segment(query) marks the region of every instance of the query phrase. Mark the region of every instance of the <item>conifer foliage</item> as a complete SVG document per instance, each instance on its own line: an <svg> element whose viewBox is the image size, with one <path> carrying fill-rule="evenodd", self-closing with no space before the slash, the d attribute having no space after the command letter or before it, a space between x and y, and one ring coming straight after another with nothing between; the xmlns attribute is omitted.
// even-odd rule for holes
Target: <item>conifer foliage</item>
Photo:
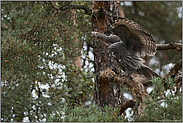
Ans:
<svg viewBox="0 0 183 123"><path fill-rule="evenodd" d="M83 122L102 122L149 121L173 121L182 122L182 92L181 88L182 84L182 63L181 28L182 26L180 12L182 6L181 2L117 2L67 1L12 1L2 1L1 4L1 121L4 122ZM107 60L113 61L106 54L106 49L109 44L103 42L90 36L85 32L100 31L108 35L111 34L109 26L121 15L131 19L138 23L154 37L157 43L165 45L160 45L156 55L153 57L145 57L146 64L159 73L164 79L153 78L150 85L142 80L140 82L144 85L146 96L141 99L138 108L138 112L135 112L136 105L139 100L134 95L132 84L123 82L119 83L112 82L106 83L106 78L103 84L98 81L103 73L111 67L115 67L112 71L113 79L119 80L119 75L124 74L118 68L116 64ZM127 117L128 113L122 110L128 108L125 102L130 100L134 104L131 109L132 115ZM152 86L153 88L149 94L146 91L147 86ZM126 94L132 95L132 100L124 96ZM152 61L156 61L153 65L152 66Z"/></svg>

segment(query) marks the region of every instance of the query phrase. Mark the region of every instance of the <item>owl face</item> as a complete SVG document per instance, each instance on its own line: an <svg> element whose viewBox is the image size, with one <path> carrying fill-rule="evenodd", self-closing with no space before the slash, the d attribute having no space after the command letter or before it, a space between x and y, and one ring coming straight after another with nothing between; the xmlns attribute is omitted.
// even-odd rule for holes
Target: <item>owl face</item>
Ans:
<svg viewBox="0 0 183 123"><path fill-rule="evenodd" d="M115 42L117 43L111 44L108 48L110 53L113 58L114 59L118 61L116 62L121 62L123 59L126 53L126 50L124 46L123 42Z"/></svg>
<svg viewBox="0 0 183 123"><path fill-rule="evenodd" d="M116 60L118 61L116 62L121 62L120 56L119 52L115 51L111 51L112 58Z"/></svg>

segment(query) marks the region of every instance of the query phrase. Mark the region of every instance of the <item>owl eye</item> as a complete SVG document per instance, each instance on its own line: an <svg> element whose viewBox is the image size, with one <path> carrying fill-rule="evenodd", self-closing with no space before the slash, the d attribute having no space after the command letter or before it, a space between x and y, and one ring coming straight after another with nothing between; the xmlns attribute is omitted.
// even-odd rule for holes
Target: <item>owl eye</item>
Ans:
<svg viewBox="0 0 183 123"><path fill-rule="evenodd" d="M116 57L117 53L118 52L112 52L112 55L113 59L116 59L117 55Z"/></svg>
<svg viewBox="0 0 183 123"><path fill-rule="evenodd" d="M114 57L117 53L118 52L112 52L112 54Z"/></svg>

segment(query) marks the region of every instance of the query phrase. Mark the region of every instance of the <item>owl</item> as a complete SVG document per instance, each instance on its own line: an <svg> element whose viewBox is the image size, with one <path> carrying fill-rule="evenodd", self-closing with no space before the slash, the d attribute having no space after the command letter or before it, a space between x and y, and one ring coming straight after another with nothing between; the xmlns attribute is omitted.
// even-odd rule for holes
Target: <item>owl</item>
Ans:
<svg viewBox="0 0 183 123"><path fill-rule="evenodd" d="M118 18L120 19L116 20L114 24L113 23L112 32L116 35L112 35L108 36L104 34L97 32L91 32L91 34L107 42L113 43L108 47L108 50L110 54L117 62L119 66L126 74L130 76L133 73L135 73L143 75L148 79L149 79L154 76L159 77L161 77L159 75L150 68L144 64L144 60L139 57L141 56L145 56L145 55L149 56L153 56L156 52L156 43L152 36L147 32L148 31L143 30L141 26L135 22L127 18Z"/></svg>

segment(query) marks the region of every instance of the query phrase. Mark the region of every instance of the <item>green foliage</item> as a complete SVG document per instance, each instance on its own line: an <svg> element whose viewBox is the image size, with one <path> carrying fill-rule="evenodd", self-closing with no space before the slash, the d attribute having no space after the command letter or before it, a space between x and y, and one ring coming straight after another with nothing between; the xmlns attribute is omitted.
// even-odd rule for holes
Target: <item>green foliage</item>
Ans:
<svg viewBox="0 0 183 123"><path fill-rule="evenodd" d="M59 119L55 117L57 117L57 115L51 116L52 118L49 117L47 121L50 122L61 122L59 121L66 122L124 122L128 120L129 119L124 118L123 116L119 116L119 109L115 108L115 109L111 106L105 106L104 108L100 109L96 106L92 106L92 105L88 107L83 106L81 107L75 107L74 109L70 108L67 105L65 108L65 116Z"/></svg>
<svg viewBox="0 0 183 123"><path fill-rule="evenodd" d="M156 78L152 80L152 81L154 85L154 89L153 90L143 101L143 111L141 116L134 116L134 121L154 122L181 122L182 120L182 95L180 96L175 96L174 93L174 85L175 85L172 80L173 79L167 79L163 81L163 80L159 78Z"/></svg>
<svg viewBox="0 0 183 123"><path fill-rule="evenodd" d="M89 61L88 55L83 46L85 41L87 41L86 36L81 32L92 31L90 16L85 14L83 10L77 9L68 9L64 11L58 11L57 15L52 16L55 10L49 2L29 1L22 1L16 2L2 1L1 4L1 121L6 122L21 122L26 117L30 122L49 121L63 121L61 117L65 117L64 121L128 121L125 119L117 116L117 109L113 110L111 107L104 109L105 113L95 107L83 108L87 101L93 103L93 81L94 75L92 70L93 66L78 68L75 64L76 59L81 55ZM166 42L179 41L181 38L181 18L177 17L176 7L180 7L180 2L161 2L163 3L139 2L139 8L144 9L140 11L149 12L155 16L148 16L144 19L125 8L125 16L136 21L156 37L160 41L165 40ZM156 109L157 105L153 102L166 90L158 80L157 91L156 88L152 94L152 99L144 103L148 106L148 102L152 102L154 116L149 115L150 122L159 112L159 116L163 116L165 118L158 118L164 120L177 119L177 120L181 119L180 113L181 97L176 98L169 95L164 97L164 102L168 106ZM55 1L54 4L60 7L71 5L83 5L88 8L91 8L91 2L75 1ZM167 55L158 59L162 60L171 61L169 58L176 53L163 53ZM140 120L147 120L149 116L145 115ZM144 110L148 114L152 113L150 110L146 111L146 109L151 109L151 107L149 107ZM162 13L162 18L159 17L157 10ZM168 84L165 86L169 88L173 86ZM134 6L132 6L128 9L132 10ZM149 10L151 5L154 9ZM177 115L171 115L172 112ZM79 105L83 105L80 107L76 107ZM177 109L176 113L173 109ZM172 109L170 104L173 104ZM156 6L160 7L159 10Z"/></svg>
<svg viewBox="0 0 183 123"><path fill-rule="evenodd" d="M62 117L58 118L58 114L48 117L47 121L52 122L61 122L59 121L66 122L124 122L128 121L128 117L132 121L137 122L141 121L142 122L181 122L182 120L182 96L175 96L173 93L173 89L175 84L173 83L172 79L169 79L163 80L159 78L153 78L152 81L154 85L154 89L148 96L143 99L142 107L142 111L140 116L136 114L133 114L133 115L129 117L119 116L119 108L115 108L111 106L106 106L103 108L99 108L95 106L90 105L89 107L84 106L72 108L68 106L65 106L65 111L64 115L62 112Z"/></svg>
<svg viewBox="0 0 183 123"><path fill-rule="evenodd" d="M93 74L90 67L79 69L76 67L74 59L81 55L82 46L84 41L85 40L81 40L82 36L80 33L80 25L74 25L73 20L74 14L69 10L62 12L60 12L58 16L55 16L51 23L49 22L55 10L52 7L49 2L33 2L29 1L23 2L5 2L1 2L2 6L1 26L5 25L7 28L2 28L1 41L1 57L2 55L1 64L2 68L1 91L1 121L18 121L22 121L26 117L30 122L43 121L49 115L56 112L57 109L63 110L66 103L73 104L71 103L78 104L75 100L79 100L79 104L87 101L91 101L93 88ZM54 2L64 6L67 2ZM77 14L83 15L83 12L77 12ZM75 42L76 38L82 41ZM77 72L81 75L76 76ZM82 54L84 57L87 53ZM69 17L65 17L66 13ZM72 82L72 86L68 84ZM87 19L85 21L81 20L86 23ZM85 26L86 30L87 26Z"/></svg>

